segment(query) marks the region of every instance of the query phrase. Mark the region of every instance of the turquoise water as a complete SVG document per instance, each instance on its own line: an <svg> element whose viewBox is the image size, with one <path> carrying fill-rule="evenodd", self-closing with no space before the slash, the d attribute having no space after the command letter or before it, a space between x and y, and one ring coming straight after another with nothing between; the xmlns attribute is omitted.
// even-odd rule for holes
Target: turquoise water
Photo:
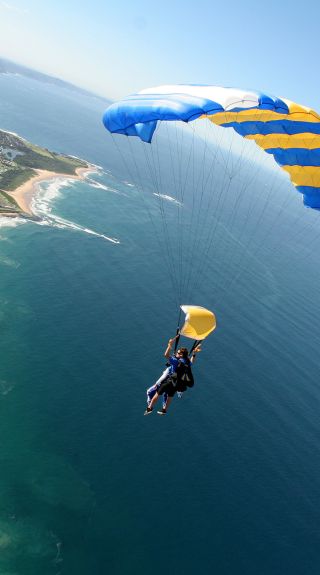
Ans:
<svg viewBox="0 0 320 575"><path fill-rule="evenodd" d="M176 328L176 304L162 248L139 193L133 188L111 140L101 125L104 102L15 76L0 76L1 100L0 125L50 149L83 157L102 168L83 182L44 184L36 205L46 225L0 222L0 286L1 358L0 391L1 458L0 573L11 575L111 573L115 575L149 573L238 575L319 574L320 427L319 422L319 272L317 243L318 215L306 209L296 223L294 214L302 199L289 188L293 198L287 209L268 208L254 234L255 225L242 219L241 243L252 237L251 251L237 252L233 217L222 213L215 256L208 257L196 302L216 310L219 328L206 344L197 365L195 388L175 403L166 418L142 416L145 404L145 388L162 372L162 349ZM150 197L148 206L156 220L155 201ZM282 225L271 225L276 216ZM118 238L118 245L105 238Z"/></svg>

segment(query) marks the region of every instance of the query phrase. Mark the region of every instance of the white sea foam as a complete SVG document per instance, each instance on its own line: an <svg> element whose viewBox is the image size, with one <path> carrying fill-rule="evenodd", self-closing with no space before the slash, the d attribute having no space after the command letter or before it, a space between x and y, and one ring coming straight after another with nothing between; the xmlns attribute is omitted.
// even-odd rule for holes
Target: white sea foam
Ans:
<svg viewBox="0 0 320 575"><path fill-rule="evenodd" d="M80 225L74 223L68 220L52 215L48 215L43 217L40 221L34 223L38 225L45 225L61 229L71 229L77 231L86 233L106 240L110 242L115 244L119 244L121 242L116 238L110 237Z"/></svg>
<svg viewBox="0 0 320 575"><path fill-rule="evenodd" d="M174 204L182 207L183 204L176 199L168 195L161 194L155 193L153 193L153 195L158 197L164 200L169 202L174 203Z"/></svg>
<svg viewBox="0 0 320 575"><path fill-rule="evenodd" d="M90 186L94 188L101 189L108 191L109 191L109 187L89 177L87 177L86 180L87 184L88 182Z"/></svg>
<svg viewBox="0 0 320 575"><path fill-rule="evenodd" d="M125 193L121 191L114 187L109 186L98 181L90 177L88 177L92 172L88 173L87 173L85 178L87 183L92 187L98 189L113 193L114 194L126 197L128 197ZM96 173L98 172L93 172Z"/></svg>
<svg viewBox="0 0 320 575"><path fill-rule="evenodd" d="M1 216L0 214L0 228L13 228L23 224L27 223L27 220L23 218L15 217L11 217ZM1 240L7 238L1 238Z"/></svg>
<svg viewBox="0 0 320 575"><path fill-rule="evenodd" d="M7 394L11 392L14 387L14 384L9 382L5 380L0 380L0 395L4 396L9 395Z"/></svg>
<svg viewBox="0 0 320 575"><path fill-rule="evenodd" d="M5 256L0 255L0 265L5 265L12 268L17 269L21 266L20 262L18 262L12 259Z"/></svg>
<svg viewBox="0 0 320 575"><path fill-rule="evenodd" d="M76 182L72 177L57 176L54 180L43 181L37 184L37 192L32 199L31 206L32 212L40 219L34 224L43 225L65 229L71 229L101 238L118 245L121 242L116 238L105 235L60 217L52 214L52 210L54 202L57 198L61 197L63 188L71 186ZM0 228L13 228L28 223L28 219L17 217L6 217L0 215ZM97 169L84 175L85 180L90 186L121 195L120 191L100 183L87 176L90 174L97 173ZM1 263L8 265L12 265L14 264L2 261ZM5 240L5 237L0 236L0 241ZM15 267L20 266L14 262Z"/></svg>
<svg viewBox="0 0 320 575"><path fill-rule="evenodd" d="M36 215L40 216L43 212L47 213L51 211L52 208L51 203L57 198L61 197L61 190L65 187L71 186L74 181L70 178L58 177L53 180L46 183L44 188L43 186L44 182L37 184L37 192L32 200L31 206L32 212Z"/></svg>
<svg viewBox="0 0 320 575"><path fill-rule="evenodd" d="M7 130L3 130L2 128L2 131L6 133L14 136L20 139L24 139L21 136L14 132Z"/></svg>
<svg viewBox="0 0 320 575"><path fill-rule="evenodd" d="M57 564L63 562L63 559L61 550L62 546L62 542L61 541L57 541L56 544L57 551L56 556L54 560L54 563Z"/></svg>
<svg viewBox="0 0 320 575"><path fill-rule="evenodd" d="M118 239L100 233L53 214L52 215L53 201L61 196L61 190L65 187L72 185L75 181L71 178L64 178L60 177L51 182L44 187L42 182L38 186L38 192L34 197L32 203L32 210L35 215L39 217L39 221L34 222L38 225L44 225L61 229L70 229L92 235L106 240L112 243L116 244L120 243Z"/></svg>

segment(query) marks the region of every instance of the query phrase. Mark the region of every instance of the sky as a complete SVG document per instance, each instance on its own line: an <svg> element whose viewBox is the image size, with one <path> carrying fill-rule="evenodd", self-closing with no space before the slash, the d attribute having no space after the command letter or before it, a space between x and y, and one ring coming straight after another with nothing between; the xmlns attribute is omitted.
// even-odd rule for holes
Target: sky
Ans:
<svg viewBox="0 0 320 575"><path fill-rule="evenodd" d="M259 90L309 106L320 112L319 37L320 3L316 0L302 2L282 0L263 2L229 0L225 2L209 0L91 0L0 0L0 56L66 80L111 99L118 99L147 87L170 83L213 84Z"/></svg>

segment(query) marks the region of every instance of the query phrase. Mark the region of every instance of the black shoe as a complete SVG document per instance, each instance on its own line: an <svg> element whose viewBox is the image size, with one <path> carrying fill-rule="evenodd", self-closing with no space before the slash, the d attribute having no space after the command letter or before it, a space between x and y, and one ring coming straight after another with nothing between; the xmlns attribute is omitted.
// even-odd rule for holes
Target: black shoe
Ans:
<svg viewBox="0 0 320 575"><path fill-rule="evenodd" d="M144 415L148 415L151 414L153 409L149 407L147 407L145 413L144 411Z"/></svg>
<svg viewBox="0 0 320 575"><path fill-rule="evenodd" d="M166 409L162 408L161 410L157 411L157 414L162 415L166 415L167 411L166 413Z"/></svg>

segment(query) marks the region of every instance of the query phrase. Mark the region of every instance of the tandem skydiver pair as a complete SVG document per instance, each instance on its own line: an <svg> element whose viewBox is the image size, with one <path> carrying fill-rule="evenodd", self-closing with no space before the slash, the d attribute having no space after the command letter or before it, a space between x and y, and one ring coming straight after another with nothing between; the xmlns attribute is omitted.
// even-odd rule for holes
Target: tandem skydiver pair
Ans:
<svg viewBox="0 0 320 575"><path fill-rule="evenodd" d="M156 412L160 415L165 415L170 404L175 394L183 392L194 385L194 380L191 367L195 360L197 353L201 351L201 346L197 345L189 356L187 348L182 347L177 349L173 354L171 352L173 343L180 336L178 335L168 341L167 347L164 354L168 361L167 366L163 373L156 383L147 390L147 408L143 415L148 415L152 413L154 406L161 395L163 399L162 409Z"/></svg>
<svg viewBox="0 0 320 575"><path fill-rule="evenodd" d="M207 309L200 306L186 305L180 305L181 310L185 315L185 320L183 326L177 328L177 335L169 340L164 355L167 360L166 368L154 385L147 389L147 407L143 415L151 414L158 399L162 396L162 409L156 412L160 415L165 415L170 404L175 394L179 395L194 385L194 381L193 374L191 369L197 355L201 350L201 343L216 327L216 319L214 313ZM186 347L177 347L181 336L194 340L190 353ZM178 327L180 324L180 312L178 320ZM171 350L174 343L174 351Z"/></svg>

